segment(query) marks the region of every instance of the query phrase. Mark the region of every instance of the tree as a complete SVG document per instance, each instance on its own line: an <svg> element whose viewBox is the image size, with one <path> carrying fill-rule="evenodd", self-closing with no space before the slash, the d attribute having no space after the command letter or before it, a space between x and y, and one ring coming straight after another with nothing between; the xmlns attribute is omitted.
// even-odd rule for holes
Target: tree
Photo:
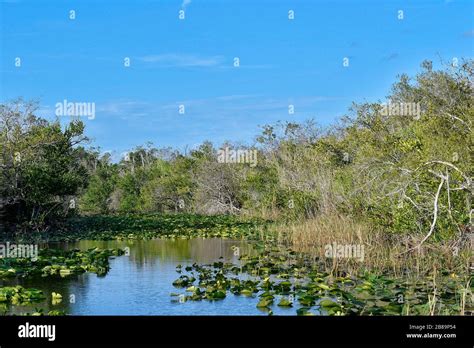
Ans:
<svg viewBox="0 0 474 348"><path fill-rule="evenodd" d="M88 139L83 135L84 125L80 120L73 120L62 129L58 120L51 122L34 115L38 103L26 102L20 99L13 102L0 105L0 142L2 147L1 162L2 173L1 178L1 195L4 206L4 210L8 211L7 220L19 223L28 222L27 228L42 229L48 221L52 221L53 217L64 216L70 208L74 209L75 203L75 196L80 188L84 186L87 181L87 171L80 161L77 145Z"/></svg>

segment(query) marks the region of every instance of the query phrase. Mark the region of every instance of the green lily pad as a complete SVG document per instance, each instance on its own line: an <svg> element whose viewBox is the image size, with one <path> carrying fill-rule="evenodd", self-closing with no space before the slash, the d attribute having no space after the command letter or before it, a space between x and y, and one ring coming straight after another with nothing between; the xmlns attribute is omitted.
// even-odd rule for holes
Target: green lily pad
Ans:
<svg viewBox="0 0 474 348"><path fill-rule="evenodd" d="M340 305L338 303L328 299L324 299L319 302L319 304L320 306L326 309L327 308L336 307L340 307Z"/></svg>
<svg viewBox="0 0 474 348"><path fill-rule="evenodd" d="M304 307L297 309L297 315L300 316L312 316L314 315L311 311L310 313L310 308Z"/></svg>
<svg viewBox="0 0 474 348"><path fill-rule="evenodd" d="M258 302L256 306L259 308L263 307L267 307L273 304L273 299L265 297Z"/></svg>
<svg viewBox="0 0 474 348"><path fill-rule="evenodd" d="M278 306L283 307L292 307L293 305L293 303L287 299L286 298L282 298L278 304Z"/></svg>

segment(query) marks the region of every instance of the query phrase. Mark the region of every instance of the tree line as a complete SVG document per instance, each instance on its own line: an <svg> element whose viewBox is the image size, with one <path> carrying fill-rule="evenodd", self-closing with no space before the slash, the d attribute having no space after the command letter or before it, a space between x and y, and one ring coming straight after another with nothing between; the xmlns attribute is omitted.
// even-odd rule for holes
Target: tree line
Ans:
<svg viewBox="0 0 474 348"><path fill-rule="evenodd" d="M184 152L169 148L156 148L150 142L132 150L118 162L112 161L110 154L101 154L100 150L90 146L83 123L77 118L62 127L59 120L49 121L35 116L37 104L20 99L0 105L0 141L1 145L0 210L3 228L26 232L50 228L71 214L165 213L234 214L256 216L273 219L299 219L325 214L336 214L368 222L390 233L421 233L427 238L449 238L469 231L472 217L473 171L473 60L466 60L461 64L434 70L428 61L422 62L422 70L412 78L402 74L394 84L386 101L354 103L347 114L331 127L322 127L312 120L301 123L283 122L264 126L251 146L228 142L217 146L207 141L196 148ZM249 164L249 155L256 155Z"/></svg>

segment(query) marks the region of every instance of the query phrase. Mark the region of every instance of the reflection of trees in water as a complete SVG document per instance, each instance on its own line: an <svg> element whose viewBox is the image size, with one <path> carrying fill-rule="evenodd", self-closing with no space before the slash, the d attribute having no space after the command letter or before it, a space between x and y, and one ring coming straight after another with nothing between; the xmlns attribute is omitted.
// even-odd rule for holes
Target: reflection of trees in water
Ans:
<svg viewBox="0 0 474 348"><path fill-rule="evenodd" d="M144 264L153 265L157 262L164 263L172 263L178 260L188 259L190 256L190 245L188 240L183 240L160 240L138 241L130 248L130 256L137 266L143 266Z"/></svg>
<svg viewBox="0 0 474 348"><path fill-rule="evenodd" d="M164 263L173 263L187 261L199 263L207 263L216 261L222 256L227 261L237 261L238 257L234 256L234 251L233 247L238 247L241 255L251 252L251 247L248 243L241 241L227 240L219 238L211 238L207 239L199 238L191 239L164 239L142 240L118 241L83 241L69 246L83 250L96 247L103 248L121 248L130 247L130 252L129 259L140 268L144 266L154 266L157 262Z"/></svg>
<svg viewBox="0 0 474 348"><path fill-rule="evenodd" d="M70 303L70 295L74 295L76 304L85 296L85 292L88 286L90 274L82 274L63 278L46 278L36 277L27 279L19 278L12 279L7 282L4 281L0 282L0 287L5 286L13 286L20 285L26 288L35 288L41 290L46 298L41 302L18 306L10 305L0 306L0 313L4 313L5 309L9 315L20 315L35 312L39 309L43 310L46 315L48 311L57 310L63 311L70 314L74 305ZM62 295L62 302L53 306L51 295L53 291Z"/></svg>
<svg viewBox="0 0 474 348"><path fill-rule="evenodd" d="M247 253L250 248L246 243L239 241L224 240L219 238L209 239L194 238L194 239L159 240L137 241L130 246L130 257L132 261L140 267L144 265L155 265L156 262L170 264L187 261L199 263L205 263L217 261L221 256L226 260L230 261L234 259L234 251L231 247L236 246L240 248L240 252Z"/></svg>
<svg viewBox="0 0 474 348"><path fill-rule="evenodd" d="M225 261L237 261L238 257L234 255L235 247L239 248L239 255L249 253L250 245L241 241L223 240L225 239L215 238L217 239L195 240L192 241L193 245L191 249L191 259L198 263L206 263L215 261L221 257L223 257Z"/></svg>

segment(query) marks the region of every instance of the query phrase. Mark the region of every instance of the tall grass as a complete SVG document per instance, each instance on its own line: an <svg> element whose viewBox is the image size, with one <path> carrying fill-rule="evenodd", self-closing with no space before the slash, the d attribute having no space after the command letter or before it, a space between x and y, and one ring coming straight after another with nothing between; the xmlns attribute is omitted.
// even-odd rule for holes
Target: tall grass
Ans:
<svg viewBox="0 0 474 348"><path fill-rule="evenodd" d="M368 223L357 221L350 217L337 214L326 214L309 219L288 224L275 225L274 229L280 241L294 250L315 258L330 272L342 272L357 273L364 270L374 272L389 273L399 276L430 274L434 267L450 273L463 273L469 271L470 263L473 253L469 244L458 241L432 243L427 241L417 248L423 237L418 235L403 235L391 234L375 228ZM326 257L325 246L334 244L341 245L363 245L364 259L350 258Z"/></svg>

